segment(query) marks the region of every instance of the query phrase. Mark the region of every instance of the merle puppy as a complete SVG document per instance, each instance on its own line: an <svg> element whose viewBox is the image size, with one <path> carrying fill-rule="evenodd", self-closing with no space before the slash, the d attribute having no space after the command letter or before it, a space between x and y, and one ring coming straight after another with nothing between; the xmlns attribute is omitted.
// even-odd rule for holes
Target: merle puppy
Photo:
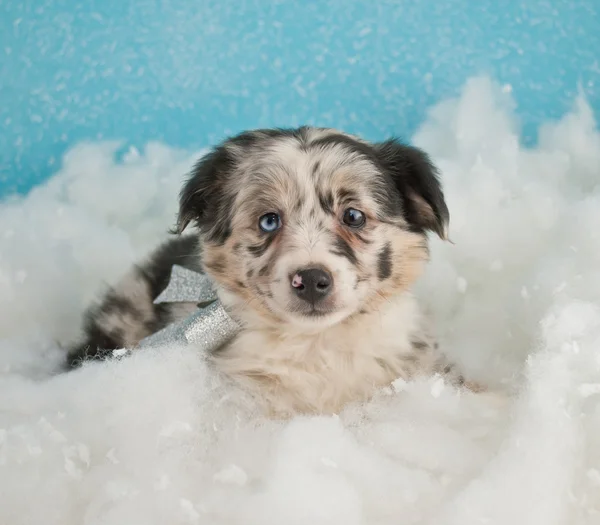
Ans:
<svg viewBox="0 0 600 525"><path fill-rule="evenodd" d="M429 332L410 289L428 261L428 230L447 240L449 215L436 170L424 152L394 140L373 144L333 129L304 127L289 130L269 129L245 132L227 140L201 159L181 191L177 236L160 247L144 262L138 265L87 313L85 326L86 340L68 356L73 366L87 356L98 357L115 348L133 348L144 337L192 312L196 305L155 305L152 300L166 287L173 263L205 272L215 281L221 303L243 328L233 341L209 357L216 368L241 383L259 398L269 413L284 416L300 413L333 413L349 401L366 400L378 389L399 378L409 379L419 374L445 373L452 381L463 381L442 356ZM181 235L191 223L197 228L193 235Z"/></svg>

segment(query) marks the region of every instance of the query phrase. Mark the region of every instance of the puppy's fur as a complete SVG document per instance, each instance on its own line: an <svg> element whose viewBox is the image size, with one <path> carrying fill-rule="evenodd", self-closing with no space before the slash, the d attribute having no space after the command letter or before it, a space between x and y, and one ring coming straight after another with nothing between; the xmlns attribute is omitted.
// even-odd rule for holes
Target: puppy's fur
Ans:
<svg viewBox="0 0 600 525"><path fill-rule="evenodd" d="M443 373L459 383L463 380L442 357L409 290L421 273L428 258L427 231L447 240L449 215L436 170L424 152L393 140L373 144L332 129L302 127L298 129L249 131L229 139L199 161L182 190L177 230L180 236L160 247L145 263L138 265L87 314L85 328L87 341L71 352L68 363L75 365L87 356L99 357L112 349L135 346L142 338L189 314L195 305L153 305L153 299L166 287L173 264L207 272L217 285L221 302L244 328L232 342L209 356L216 368L253 390L271 415L286 416L298 413L336 413L346 402L366 400L378 389L401 377L407 379L419 374ZM320 297L303 297L310 269L327 279L315 285ZM198 234L181 236L191 222L197 227Z"/></svg>

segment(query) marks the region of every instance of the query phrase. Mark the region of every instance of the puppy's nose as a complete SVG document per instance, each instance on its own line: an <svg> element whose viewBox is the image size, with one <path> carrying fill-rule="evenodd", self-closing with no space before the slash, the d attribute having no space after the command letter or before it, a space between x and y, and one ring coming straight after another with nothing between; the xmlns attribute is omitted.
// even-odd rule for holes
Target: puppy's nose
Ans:
<svg viewBox="0 0 600 525"><path fill-rule="evenodd" d="M309 269L301 270L294 274L292 278L291 284L294 291L298 297L310 303L314 304L323 299L328 295L332 287L332 277L330 273L322 269L311 268Z"/></svg>

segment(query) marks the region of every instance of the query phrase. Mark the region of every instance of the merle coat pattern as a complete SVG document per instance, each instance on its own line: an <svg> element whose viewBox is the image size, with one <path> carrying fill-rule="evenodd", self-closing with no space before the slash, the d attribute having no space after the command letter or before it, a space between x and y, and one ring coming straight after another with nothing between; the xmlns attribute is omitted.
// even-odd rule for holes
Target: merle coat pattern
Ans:
<svg viewBox="0 0 600 525"><path fill-rule="evenodd" d="M220 300L243 329L232 342L209 357L216 368L257 394L268 413L282 417L298 413L333 413L349 402L366 400L378 389L399 378L409 379L419 374L441 373L460 383L462 378L441 354L410 290L428 261L428 231L447 241L449 216L437 171L425 153L393 139L375 144L332 129L304 127L296 129L268 129L245 132L223 142L197 163L181 191L179 216L174 237L133 270L87 313L85 324L86 340L71 352L68 363L75 365L87 357L102 357L111 349L134 346L144 337L191 312L194 306L154 305L152 301L165 288L173 263L205 272L215 281ZM196 230L191 235L183 233L192 224Z"/></svg>

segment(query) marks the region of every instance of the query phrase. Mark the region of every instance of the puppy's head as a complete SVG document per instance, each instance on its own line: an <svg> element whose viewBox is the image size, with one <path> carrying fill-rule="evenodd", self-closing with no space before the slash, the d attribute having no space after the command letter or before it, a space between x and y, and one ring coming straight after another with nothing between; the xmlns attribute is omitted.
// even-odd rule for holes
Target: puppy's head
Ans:
<svg viewBox="0 0 600 525"><path fill-rule="evenodd" d="M426 232L431 230L446 240L449 215L435 169L422 151L393 141L372 144L334 130L305 127L293 130L262 130L246 132L228 140L200 160L181 193L178 226L180 233L192 221L198 226L203 242L203 263L207 272L220 285L222 298L231 306L237 306L267 321L291 323L317 329L335 324L354 314L374 309L390 296L407 289L419 275L428 256Z"/></svg>

